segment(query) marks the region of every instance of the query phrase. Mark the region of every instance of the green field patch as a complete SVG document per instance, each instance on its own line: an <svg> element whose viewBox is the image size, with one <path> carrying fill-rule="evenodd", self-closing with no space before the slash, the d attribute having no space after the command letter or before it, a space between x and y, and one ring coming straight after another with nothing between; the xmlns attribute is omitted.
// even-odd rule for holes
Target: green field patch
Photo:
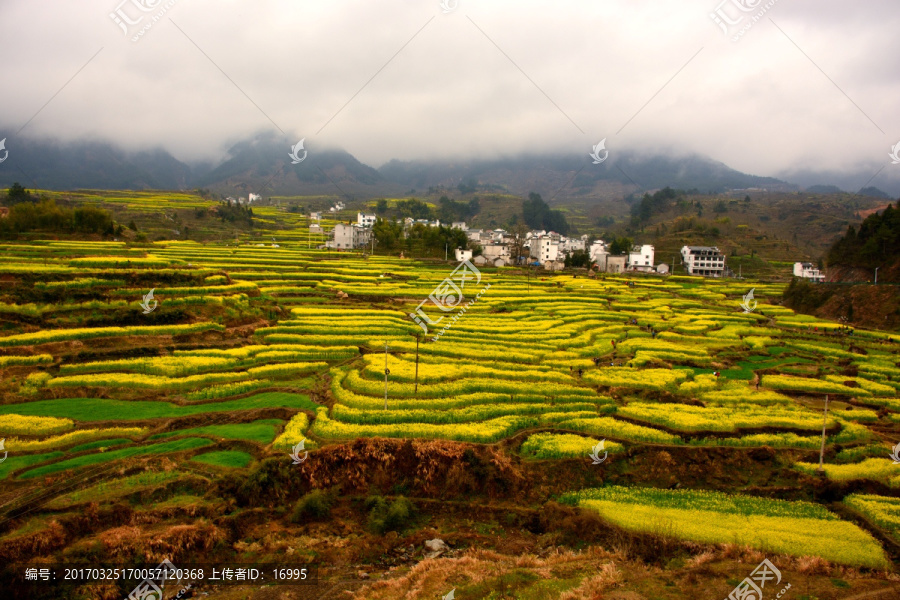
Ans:
<svg viewBox="0 0 900 600"><path fill-rule="evenodd" d="M35 455L15 456L9 457L2 463L0 463L0 480L5 479L11 473L18 470L26 468L30 466L61 457L65 454L59 451Z"/></svg>
<svg viewBox="0 0 900 600"><path fill-rule="evenodd" d="M158 472L148 471L126 477L107 480L80 490L59 496L48 502L45 506L51 509L59 509L85 502L93 502L99 499L107 501L137 492L161 486L184 477L184 474L177 471L162 471Z"/></svg>
<svg viewBox="0 0 900 600"><path fill-rule="evenodd" d="M250 454L240 451L216 451L198 455L190 459L193 461L216 466L235 468L244 468L252 462L253 458Z"/></svg>
<svg viewBox="0 0 900 600"><path fill-rule="evenodd" d="M187 438L146 446L140 446L107 452L86 455L35 468L25 472L19 477L23 479L37 477L75 468L127 458L172 452L190 450L211 445L214 442L201 438Z"/></svg>
<svg viewBox="0 0 900 600"><path fill-rule="evenodd" d="M284 421L274 419L258 420L250 423L213 425L174 431L161 433L151 436L149 440L165 439L177 436L207 436L227 439L248 440L263 444L268 444L274 439L276 430Z"/></svg>
<svg viewBox="0 0 900 600"><path fill-rule="evenodd" d="M314 410L319 406L310 400L308 396L284 392L267 392L244 398L219 402L181 406L167 402L141 401L127 401L93 398L76 398L45 400L21 404L0 406L0 414L12 413L25 415L65 417L81 421L122 420L137 420L180 417L211 412L223 412L278 407Z"/></svg>
<svg viewBox="0 0 900 600"><path fill-rule="evenodd" d="M71 454L90 450L101 449L101 453L104 448L108 448L125 444L133 443L133 440L125 438L117 438L113 439L99 440L87 443L71 448L68 452Z"/></svg>

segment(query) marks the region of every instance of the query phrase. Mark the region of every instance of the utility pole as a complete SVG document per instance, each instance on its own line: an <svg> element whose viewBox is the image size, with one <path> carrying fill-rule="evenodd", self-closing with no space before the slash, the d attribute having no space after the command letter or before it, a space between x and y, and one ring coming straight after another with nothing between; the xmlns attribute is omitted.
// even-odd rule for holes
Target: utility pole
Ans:
<svg viewBox="0 0 900 600"><path fill-rule="evenodd" d="M417 332L416 337L417 344L416 345L416 360L415 381L415 385L414 394L417 394L418 380L419 353L419 346L420 336Z"/></svg>
<svg viewBox="0 0 900 600"><path fill-rule="evenodd" d="M824 476L825 473L823 464L824 458L824 454L826 435L827 415L828 399L828 395L826 395L825 400L824 414L823 421L823 426L822 439L820 453L820 459L819 466L817 471L820 476Z"/></svg>
<svg viewBox="0 0 900 600"><path fill-rule="evenodd" d="M387 390L388 378L389 370L387 366L388 353L389 347L387 342L385 342L385 367L384 371L385 377L385 398L384 409L387 410Z"/></svg>
<svg viewBox="0 0 900 600"><path fill-rule="evenodd" d="M881 267L876 267L875 270L874 284L878 285L877 284L877 275L878 269Z"/></svg>
<svg viewBox="0 0 900 600"><path fill-rule="evenodd" d="M448 259L448 245L449 244L445 243L445 263ZM876 283L877 281L877 269L876 271Z"/></svg>

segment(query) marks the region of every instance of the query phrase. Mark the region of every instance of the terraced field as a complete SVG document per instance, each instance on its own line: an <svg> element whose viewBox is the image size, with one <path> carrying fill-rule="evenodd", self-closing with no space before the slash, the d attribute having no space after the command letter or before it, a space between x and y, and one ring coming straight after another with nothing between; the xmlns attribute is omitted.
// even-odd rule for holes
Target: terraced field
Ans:
<svg viewBox="0 0 900 600"><path fill-rule="evenodd" d="M489 506L500 497L525 509L553 501L580 507L620 530L709 545L732 543L775 555L820 557L837 565L884 571L896 560L897 505L900 468L887 457L900 435L900 335L876 331L843 332L841 326L794 313L778 305L782 285L669 277L600 277L486 268L463 285L466 309L443 310L429 300L457 265L312 250L297 236L281 235L279 247L165 242L139 247L114 242L36 241L1 246L0 429L8 456L0 465L0 527L3 558L86 557L92 543L119 557L198 554L263 559L296 547L296 531L285 523L275 541L255 539L249 524L231 530L220 522L247 508L288 506L310 490L340 485L346 499L372 492L432 500L459 483L461 471L429 471L432 459L484 467L469 485L473 503ZM159 528L133 531L117 546L109 540L135 524L131 510L150 511ZM379 468L409 452L418 458L391 483ZM751 286L763 301L751 314L740 310L741 297ZM336 551L325 546L303 548L302 556L327 560ZM296 466L288 453L302 440L309 457ZM98 516L91 524L73 522L86 505ZM598 465L589 456L600 440L609 456ZM824 423L825 479L816 474ZM428 316L427 331L409 316L419 308ZM150 538L158 540L149 555L142 550ZM152 287L156 304L141 304Z"/></svg>

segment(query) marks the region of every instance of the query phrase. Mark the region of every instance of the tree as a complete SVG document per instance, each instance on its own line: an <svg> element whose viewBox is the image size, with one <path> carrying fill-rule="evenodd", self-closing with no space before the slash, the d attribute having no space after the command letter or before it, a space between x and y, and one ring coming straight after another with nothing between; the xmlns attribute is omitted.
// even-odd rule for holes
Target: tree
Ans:
<svg viewBox="0 0 900 600"><path fill-rule="evenodd" d="M379 247L385 250L392 250L398 247L401 243L403 239L403 229L402 225L393 221L378 218L373 226L373 234L378 243Z"/></svg>
<svg viewBox="0 0 900 600"><path fill-rule="evenodd" d="M510 244L510 253L512 260L517 265L519 261L519 257L523 256L525 252L524 248L524 244L526 240L526 236L529 230L527 226L523 223L517 223L510 230L512 240Z"/></svg>
<svg viewBox="0 0 900 600"><path fill-rule="evenodd" d="M386 199L379 199L376 204L375 211L377 215L383 215L387 213L388 209L388 203Z"/></svg>
<svg viewBox="0 0 900 600"><path fill-rule="evenodd" d="M27 201L33 202L37 200L26 189L17 182L14 182L7 192L7 200L10 205L16 204L20 202Z"/></svg>
<svg viewBox="0 0 900 600"><path fill-rule="evenodd" d="M567 255L564 262L566 267L585 268L591 265L590 255L586 251L580 250L576 250L571 255Z"/></svg>
<svg viewBox="0 0 900 600"><path fill-rule="evenodd" d="M113 234L115 225L109 212L94 206L84 206L74 210L73 219L74 230L83 233L101 233L109 235Z"/></svg>
<svg viewBox="0 0 900 600"><path fill-rule="evenodd" d="M551 210L547 204L538 193L531 192L527 200L523 201L523 216L527 225L533 229L542 229L557 232L564 235L568 233L569 227L564 214L558 210Z"/></svg>
<svg viewBox="0 0 900 600"><path fill-rule="evenodd" d="M610 243L609 250L610 255L620 256L630 252L634 244L633 239L626 237L619 237L621 238L616 238Z"/></svg>

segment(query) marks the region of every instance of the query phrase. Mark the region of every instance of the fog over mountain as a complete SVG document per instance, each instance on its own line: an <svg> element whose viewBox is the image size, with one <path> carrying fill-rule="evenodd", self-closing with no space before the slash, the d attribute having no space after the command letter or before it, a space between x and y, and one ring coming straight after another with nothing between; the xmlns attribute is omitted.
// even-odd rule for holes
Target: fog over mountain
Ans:
<svg viewBox="0 0 900 600"><path fill-rule="evenodd" d="M289 3L271 0L249 4L203 0L163 4L158 0L122 3L94 0L56 5L48 12L39 3L11 0L0 4L0 31L6 50L0 73L6 84L0 105L0 138L9 154L0 171L3 181L28 174L47 187L79 185L180 187L198 181L227 181L252 187L280 166L281 154L302 139L328 163L322 151L349 152L345 184L375 185L367 168L385 168L385 179L406 182L428 172L424 181L452 179L438 174L447 165L463 165L460 177L480 170L492 178L522 156L578 158L575 166L548 165L554 173L570 173L602 139L610 159L595 172L624 170L640 188L694 181L726 186L748 184L714 164L756 176L776 178L799 186L834 185L851 192L870 185L900 196L900 167L887 156L900 139L900 116L895 109L900 91L900 39L896 37L900 16L891 0L873 0L858 10L836 0L774 3L756 23L727 4L719 8L741 24L730 28L712 19L717 3L706 0L548 4L525 0L478 3L461 0L445 13L438 1L404 0ZM287 148L248 181L236 181L247 154L234 150L266 130L283 137ZM294 177L314 186L325 176L299 171ZM654 175L639 167L640 155L665 171ZM59 141L59 151L33 144L40 139ZM393 160L410 163L402 177ZM852 31L854 44L836 44ZM582 171L576 184L595 175Z"/></svg>

